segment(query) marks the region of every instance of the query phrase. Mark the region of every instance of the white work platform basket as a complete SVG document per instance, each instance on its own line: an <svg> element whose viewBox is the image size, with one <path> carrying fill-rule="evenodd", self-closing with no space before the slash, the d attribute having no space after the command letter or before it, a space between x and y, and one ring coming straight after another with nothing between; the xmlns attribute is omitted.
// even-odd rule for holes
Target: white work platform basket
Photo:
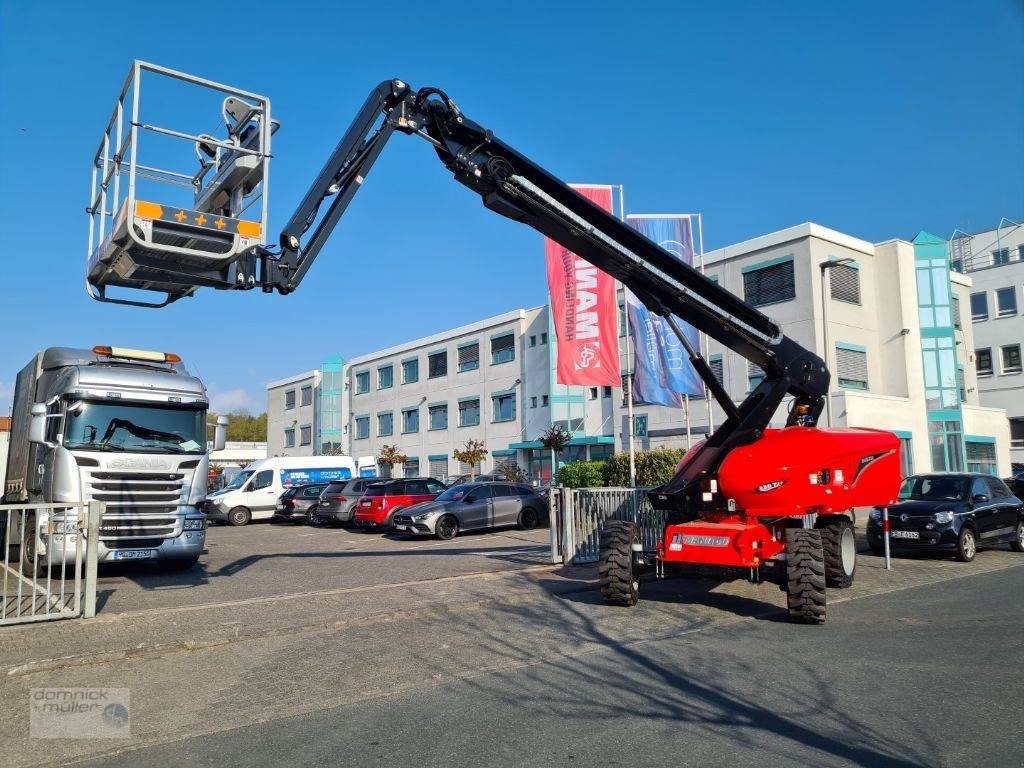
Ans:
<svg viewBox="0 0 1024 768"><path fill-rule="evenodd" d="M234 288L240 282L253 281L254 262L245 258L254 246L264 244L267 222L271 136L277 128L266 97L141 61L134 61L93 159L89 222L87 290L98 301L160 307L193 293L197 287ZM165 294L162 299L144 302L107 295L110 287L140 289Z"/></svg>

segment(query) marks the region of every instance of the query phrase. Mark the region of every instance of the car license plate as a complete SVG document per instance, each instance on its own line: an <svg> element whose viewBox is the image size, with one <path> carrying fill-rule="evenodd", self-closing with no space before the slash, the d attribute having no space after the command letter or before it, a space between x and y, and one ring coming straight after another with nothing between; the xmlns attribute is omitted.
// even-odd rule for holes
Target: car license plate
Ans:
<svg viewBox="0 0 1024 768"><path fill-rule="evenodd" d="M894 530L890 532L891 538L907 539L916 540L920 539L920 533L916 531Z"/></svg>
<svg viewBox="0 0 1024 768"><path fill-rule="evenodd" d="M117 551L113 553L113 560L145 559L154 558L156 555L156 551L151 549L145 550L131 550Z"/></svg>

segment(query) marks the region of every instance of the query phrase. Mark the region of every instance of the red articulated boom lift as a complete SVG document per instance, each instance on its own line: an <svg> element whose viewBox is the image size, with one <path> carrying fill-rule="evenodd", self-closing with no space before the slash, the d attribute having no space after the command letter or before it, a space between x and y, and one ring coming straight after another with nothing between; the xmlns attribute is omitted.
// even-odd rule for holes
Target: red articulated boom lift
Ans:
<svg viewBox="0 0 1024 768"><path fill-rule="evenodd" d="M890 504L900 485L899 440L890 432L865 429L820 429L816 426L831 377L823 360L785 335L774 321L589 201L468 117L440 88L414 88L400 80L385 80L373 90L273 246L245 241L258 225L237 223L244 199L262 182L273 128L266 99L198 79L138 62L134 66L232 93L224 109L229 136L223 141L176 132L211 158L194 185L199 215L229 223L237 231L231 236L192 226L196 209L181 211L129 197L122 209L105 215L124 223L90 252L88 275L91 295L101 300L142 303L105 297L109 286L163 291L165 304L193 293L199 286L290 293L299 285L389 139L397 132L426 140L456 180L478 194L488 209L538 230L622 282L653 312L664 317L687 350L694 367L727 416L722 424L685 456L672 480L648 494L655 509L668 511L668 521L655 551L644 551L635 522L609 521L601 533L600 578L602 595L609 604L632 606L638 601L641 571L650 566L696 565L745 570L753 581L770 580L786 589L790 619L810 624L825 621L826 587L848 587L856 574L852 508ZM765 378L740 404L735 404L676 324L677 316L763 369ZM792 397L785 428L769 429L773 415L787 397ZM195 249L219 234L224 243L205 257ZM97 158L101 178L110 178L106 158ZM133 118L131 144L145 124ZM132 221L147 237L131 238ZM242 158L248 162L241 172L232 165ZM115 174L125 159L117 153Z"/></svg>

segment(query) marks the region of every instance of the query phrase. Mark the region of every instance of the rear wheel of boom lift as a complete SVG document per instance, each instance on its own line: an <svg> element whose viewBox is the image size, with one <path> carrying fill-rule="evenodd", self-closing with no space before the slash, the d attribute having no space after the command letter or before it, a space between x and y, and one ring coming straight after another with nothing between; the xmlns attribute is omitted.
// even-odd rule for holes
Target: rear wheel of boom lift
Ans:
<svg viewBox="0 0 1024 768"><path fill-rule="evenodd" d="M606 603L610 605L633 606L638 602L640 585L639 572L634 545L639 545L640 541L639 530L635 523L626 521L609 521L601 532L600 543L599 576L600 589Z"/></svg>
<svg viewBox="0 0 1024 768"><path fill-rule="evenodd" d="M824 554L821 531L813 529L791 529L786 531L787 581L786 586L789 617L794 622L810 624L824 623L826 611L826 586Z"/></svg>
<svg viewBox="0 0 1024 768"><path fill-rule="evenodd" d="M845 588L851 586L854 580L856 568L856 543L853 525L844 518L820 527L824 555L826 586L830 588Z"/></svg>

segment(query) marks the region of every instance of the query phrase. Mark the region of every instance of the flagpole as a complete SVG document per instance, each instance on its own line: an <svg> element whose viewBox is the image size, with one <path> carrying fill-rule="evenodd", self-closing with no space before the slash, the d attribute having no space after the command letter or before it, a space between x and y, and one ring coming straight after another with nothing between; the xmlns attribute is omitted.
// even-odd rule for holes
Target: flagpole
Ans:
<svg viewBox="0 0 1024 768"><path fill-rule="evenodd" d="M702 275L705 275L704 256L702 214L697 212L699 247L699 268ZM708 388L704 386L706 409L708 424L708 435L714 431L714 424L712 410L711 396ZM706 361L709 357L709 351L707 335L702 333L701 336L701 353Z"/></svg>
<svg viewBox="0 0 1024 768"><path fill-rule="evenodd" d="M633 352L631 340L631 323L628 302L625 293L626 289L624 285L624 306L627 354L626 358L627 372L626 381L629 385L625 388L627 392L628 444L630 486L636 488L635 457L633 396L633 380L631 372L634 367ZM620 206L620 219L625 221L624 197L624 186L619 184Z"/></svg>
<svg viewBox="0 0 1024 768"><path fill-rule="evenodd" d="M689 395L684 393L684 408L686 431L687 431L686 438L686 445L688 452L692 446L690 410L689 403Z"/></svg>

